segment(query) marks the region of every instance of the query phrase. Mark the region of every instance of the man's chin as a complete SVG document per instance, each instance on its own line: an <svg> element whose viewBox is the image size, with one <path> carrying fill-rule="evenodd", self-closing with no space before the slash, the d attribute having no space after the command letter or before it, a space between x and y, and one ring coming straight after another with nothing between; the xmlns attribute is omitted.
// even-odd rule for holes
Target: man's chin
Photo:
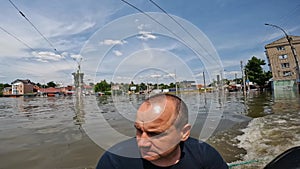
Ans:
<svg viewBox="0 0 300 169"><path fill-rule="evenodd" d="M157 154L153 154L155 153L151 154L153 153L149 153L145 154L142 154L142 158L148 161L152 161L157 160L160 156Z"/></svg>

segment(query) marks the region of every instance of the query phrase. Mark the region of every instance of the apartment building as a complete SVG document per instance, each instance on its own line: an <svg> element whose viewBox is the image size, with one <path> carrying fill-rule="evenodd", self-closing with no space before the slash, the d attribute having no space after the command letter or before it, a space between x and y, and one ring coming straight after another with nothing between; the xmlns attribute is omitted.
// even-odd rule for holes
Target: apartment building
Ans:
<svg viewBox="0 0 300 169"><path fill-rule="evenodd" d="M273 89L276 90L296 88L297 87L296 78L297 80L296 66L296 62L290 45L286 37L283 37L265 46L266 51L265 52L273 78ZM299 57L300 51L300 36L289 36L291 39L292 45L293 45L295 49L295 53L297 54L298 62L300 61L300 55Z"/></svg>

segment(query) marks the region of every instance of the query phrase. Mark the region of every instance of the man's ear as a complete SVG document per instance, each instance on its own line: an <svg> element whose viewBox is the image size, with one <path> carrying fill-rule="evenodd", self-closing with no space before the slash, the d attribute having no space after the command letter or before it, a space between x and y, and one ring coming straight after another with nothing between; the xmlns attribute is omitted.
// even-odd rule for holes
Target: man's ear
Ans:
<svg viewBox="0 0 300 169"><path fill-rule="evenodd" d="M181 141L185 141L189 138L191 129L191 125L189 124L187 124L182 128L181 133Z"/></svg>

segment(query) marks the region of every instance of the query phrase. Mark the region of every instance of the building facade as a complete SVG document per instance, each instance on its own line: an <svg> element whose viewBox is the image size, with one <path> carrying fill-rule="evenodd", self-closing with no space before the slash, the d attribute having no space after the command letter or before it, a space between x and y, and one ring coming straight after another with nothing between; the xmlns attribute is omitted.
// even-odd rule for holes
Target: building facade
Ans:
<svg viewBox="0 0 300 169"><path fill-rule="evenodd" d="M273 89L276 90L282 90L296 88L297 86L297 80L295 80L300 78L298 77L297 79L296 61L294 56L290 45L286 37L277 40L265 46L266 51L265 51L271 72L272 72L273 80ZM295 53L297 54L297 60L300 61L299 57L300 51L300 36L288 36L292 38L291 39L292 44L295 49Z"/></svg>
<svg viewBox="0 0 300 169"><path fill-rule="evenodd" d="M27 79L28 80L22 80L18 79L16 80L11 83L12 85L12 93L10 94L15 95L22 95L26 94L33 93L33 86L34 86L31 81Z"/></svg>

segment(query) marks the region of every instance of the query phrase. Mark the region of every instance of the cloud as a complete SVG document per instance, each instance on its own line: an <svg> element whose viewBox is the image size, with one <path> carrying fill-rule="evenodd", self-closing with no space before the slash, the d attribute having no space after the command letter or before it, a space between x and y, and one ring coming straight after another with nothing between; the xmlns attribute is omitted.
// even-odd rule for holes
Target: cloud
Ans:
<svg viewBox="0 0 300 169"><path fill-rule="evenodd" d="M100 42L100 45L122 45L126 43L127 43L127 41L119 40L106 39L106 40Z"/></svg>
<svg viewBox="0 0 300 169"><path fill-rule="evenodd" d="M113 53L117 56L122 56L123 54L123 53L117 50L114 50Z"/></svg>
<svg viewBox="0 0 300 169"><path fill-rule="evenodd" d="M140 24L137 28L140 30L144 29L145 25L146 24Z"/></svg>
<svg viewBox="0 0 300 169"><path fill-rule="evenodd" d="M76 60L79 60L83 58L80 54L72 54L70 57Z"/></svg>
<svg viewBox="0 0 300 169"><path fill-rule="evenodd" d="M65 24L61 24L58 29L62 30L51 35L54 36L60 36L64 35L62 36L73 34L77 34L82 32L88 29L92 28L97 24L94 22L85 22L81 23L79 22L75 22L77 23Z"/></svg>
<svg viewBox="0 0 300 169"><path fill-rule="evenodd" d="M149 76L152 78L159 78L163 75L157 74L153 74Z"/></svg>
<svg viewBox="0 0 300 169"><path fill-rule="evenodd" d="M56 54L52 52L45 51L43 52L32 52L32 53L35 57L36 61L42 62L57 61L58 61L65 58L64 56L57 54Z"/></svg>
<svg viewBox="0 0 300 169"><path fill-rule="evenodd" d="M175 78L176 76L176 74L174 73L169 73L165 75L163 75L163 78Z"/></svg>
<svg viewBox="0 0 300 169"><path fill-rule="evenodd" d="M158 38L154 35L150 33L152 32L141 31L138 33L142 35L137 37L139 38L137 39L146 40L151 39L155 39Z"/></svg>

